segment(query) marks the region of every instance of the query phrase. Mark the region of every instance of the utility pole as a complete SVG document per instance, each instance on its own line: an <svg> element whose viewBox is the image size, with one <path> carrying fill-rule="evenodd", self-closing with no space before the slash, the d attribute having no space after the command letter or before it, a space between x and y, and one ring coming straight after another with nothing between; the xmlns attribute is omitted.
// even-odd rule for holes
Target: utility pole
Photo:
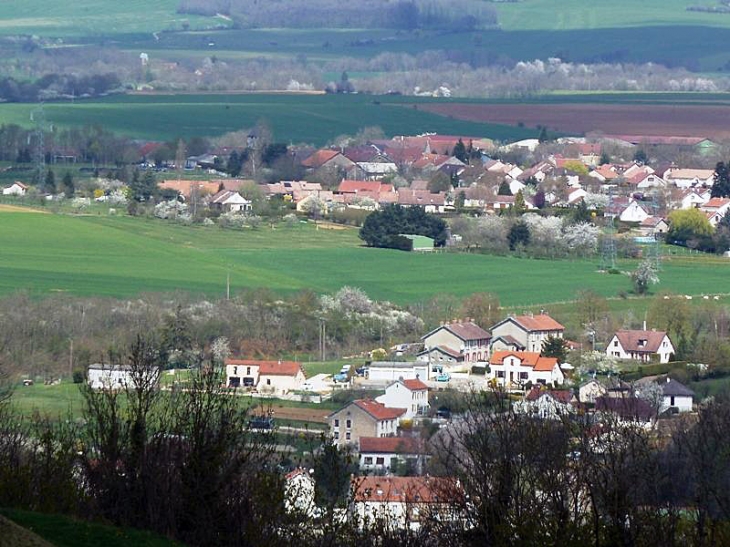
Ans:
<svg viewBox="0 0 730 547"><path fill-rule="evenodd" d="M70 343L69 356L69 378L73 379L73 339L69 338Z"/></svg>
<svg viewBox="0 0 730 547"><path fill-rule="evenodd" d="M230 269L227 273L227 277L226 294L226 300L229 301L230 299Z"/></svg>

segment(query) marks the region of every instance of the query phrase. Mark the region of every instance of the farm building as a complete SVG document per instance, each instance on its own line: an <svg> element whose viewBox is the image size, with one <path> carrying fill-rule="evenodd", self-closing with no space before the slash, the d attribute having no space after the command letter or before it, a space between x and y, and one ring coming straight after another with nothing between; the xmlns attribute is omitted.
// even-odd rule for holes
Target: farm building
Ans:
<svg viewBox="0 0 730 547"><path fill-rule="evenodd" d="M159 367L153 367L142 373L135 373L132 367L124 365L91 364L88 369L88 376L87 380L89 385L92 389L121 389L130 388L140 385L147 385L156 387L159 381L160 373Z"/></svg>

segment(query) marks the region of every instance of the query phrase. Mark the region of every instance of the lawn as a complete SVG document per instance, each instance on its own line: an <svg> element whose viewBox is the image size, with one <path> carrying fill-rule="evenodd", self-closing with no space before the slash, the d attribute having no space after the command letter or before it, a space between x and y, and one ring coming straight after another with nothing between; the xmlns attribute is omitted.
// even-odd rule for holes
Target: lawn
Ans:
<svg viewBox="0 0 730 547"><path fill-rule="evenodd" d="M322 293L333 292L346 285L361 287L373 298L404 304L420 301L447 292L461 297L477 292L495 292L504 306L526 307L571 301L578 289L590 288L605 296L614 297L631 289L628 276L597 273L598 259L566 260L539 260L460 253L419 254L361 247L355 230L325 230L308 223L299 227L234 231L211 227L184 227L157 220L123 217L48 215L0 212L0 231L5 238L0 250L0 294L24 290L36 295L59 293L122 297L132 297L141 293L185 291L222 298L229 272L233 296L243 290L264 288L284 293L308 289ZM658 289L692 295L730 293L730 260L709 256L673 256L663 262ZM619 263L621 270L632 270L637 263L629 261Z"/></svg>
<svg viewBox="0 0 730 547"><path fill-rule="evenodd" d="M28 529L57 547L97 547L101 545L105 547L167 547L182 546L182 544L149 532L127 528L120 528L77 520L63 515L53 515L10 509L0 509L0 515L4 516L21 526Z"/></svg>

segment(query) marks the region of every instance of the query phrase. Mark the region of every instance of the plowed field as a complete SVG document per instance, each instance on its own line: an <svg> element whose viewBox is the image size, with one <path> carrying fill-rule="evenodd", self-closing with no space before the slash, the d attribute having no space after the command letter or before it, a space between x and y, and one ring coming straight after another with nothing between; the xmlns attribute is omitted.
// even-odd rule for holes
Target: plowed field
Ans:
<svg viewBox="0 0 730 547"><path fill-rule="evenodd" d="M527 127L546 126L548 130L576 134L595 132L618 135L706 137L712 139L730 139L730 107L713 105L651 105L601 104L466 104L452 103L419 105L420 109L461 120L476 122L512 125L523 125Z"/></svg>

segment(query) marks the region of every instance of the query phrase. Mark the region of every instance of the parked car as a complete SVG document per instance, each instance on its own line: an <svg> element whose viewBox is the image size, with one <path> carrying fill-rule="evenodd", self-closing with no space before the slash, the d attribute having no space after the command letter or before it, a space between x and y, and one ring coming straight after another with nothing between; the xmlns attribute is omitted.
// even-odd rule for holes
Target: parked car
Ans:
<svg viewBox="0 0 730 547"><path fill-rule="evenodd" d="M366 367L359 367L358 369L357 367L355 371L358 377L363 377L366 375L367 369Z"/></svg>
<svg viewBox="0 0 730 547"><path fill-rule="evenodd" d="M347 373L340 372L340 373L335 374L333 377L333 381L337 383L343 383L348 381L349 377Z"/></svg>
<svg viewBox="0 0 730 547"><path fill-rule="evenodd" d="M436 378L437 383L438 382L446 382L450 381L451 377L449 373L445 372L441 372Z"/></svg>

